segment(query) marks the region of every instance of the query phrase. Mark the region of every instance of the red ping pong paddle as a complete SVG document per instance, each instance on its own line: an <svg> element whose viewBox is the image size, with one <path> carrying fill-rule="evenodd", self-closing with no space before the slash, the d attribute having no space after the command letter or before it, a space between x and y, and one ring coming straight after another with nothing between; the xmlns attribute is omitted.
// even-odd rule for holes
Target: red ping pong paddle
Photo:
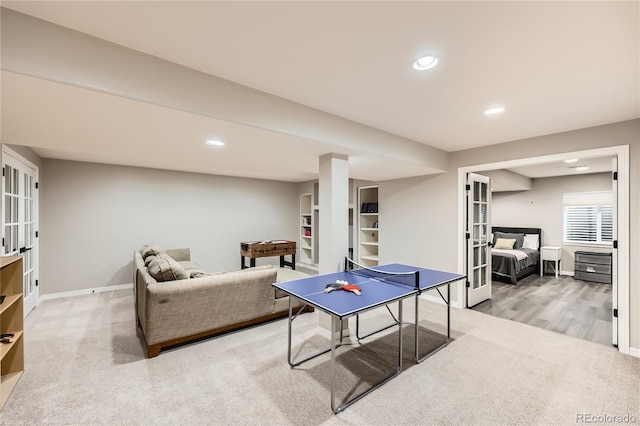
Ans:
<svg viewBox="0 0 640 426"><path fill-rule="evenodd" d="M353 292L355 294L359 296L360 294L361 296L361 287L360 287L356 285L343 285L342 289Z"/></svg>

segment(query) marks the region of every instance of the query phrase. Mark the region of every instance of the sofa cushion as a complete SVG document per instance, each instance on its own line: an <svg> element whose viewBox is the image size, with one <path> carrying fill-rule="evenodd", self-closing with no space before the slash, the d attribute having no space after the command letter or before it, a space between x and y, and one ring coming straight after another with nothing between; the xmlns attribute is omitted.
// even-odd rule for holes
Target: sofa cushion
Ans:
<svg viewBox="0 0 640 426"><path fill-rule="evenodd" d="M148 269L151 276L159 282L185 279L189 278L189 276L181 265L171 257L165 254L159 254L149 264Z"/></svg>
<svg viewBox="0 0 640 426"><path fill-rule="evenodd" d="M156 256L160 254L166 254L166 250L154 245L144 245L140 251L142 258L145 259L149 256Z"/></svg>

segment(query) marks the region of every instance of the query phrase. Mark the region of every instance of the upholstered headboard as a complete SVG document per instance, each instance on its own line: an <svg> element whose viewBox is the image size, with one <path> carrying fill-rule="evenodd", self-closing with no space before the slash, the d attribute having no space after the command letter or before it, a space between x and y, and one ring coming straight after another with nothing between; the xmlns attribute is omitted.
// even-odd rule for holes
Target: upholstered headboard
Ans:
<svg viewBox="0 0 640 426"><path fill-rule="evenodd" d="M542 236L542 232L541 228L535 228L513 227L502 227L492 226L492 233L497 232L513 233L532 234L539 234L539 245L538 252L540 249L543 245Z"/></svg>

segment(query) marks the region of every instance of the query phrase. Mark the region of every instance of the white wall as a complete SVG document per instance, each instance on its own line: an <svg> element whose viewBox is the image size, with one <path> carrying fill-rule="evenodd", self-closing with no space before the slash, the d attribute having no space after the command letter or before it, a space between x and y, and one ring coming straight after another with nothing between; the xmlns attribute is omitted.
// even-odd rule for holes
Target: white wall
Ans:
<svg viewBox="0 0 640 426"><path fill-rule="evenodd" d="M603 252L611 252L611 248L596 248L592 246L576 245L563 245L563 193L603 191L610 191L612 187L611 173L596 173L590 174L533 179L531 190L527 191L492 193L492 224L496 226L519 227L538 227L542 229L542 245L558 246L563 247L562 253L561 270L570 273L574 272L574 253L579 250Z"/></svg>
<svg viewBox="0 0 640 426"><path fill-rule="evenodd" d="M40 242L41 255L40 292L45 294L130 283L133 279L132 257L135 250L146 244L156 244L166 247L189 247L194 261L207 271L236 270L240 268L240 242L248 240L281 239L297 240L298 208L297 185L292 183L208 175L45 159L41 171L41 204L42 208ZM277 263L277 258L258 259L257 264Z"/></svg>

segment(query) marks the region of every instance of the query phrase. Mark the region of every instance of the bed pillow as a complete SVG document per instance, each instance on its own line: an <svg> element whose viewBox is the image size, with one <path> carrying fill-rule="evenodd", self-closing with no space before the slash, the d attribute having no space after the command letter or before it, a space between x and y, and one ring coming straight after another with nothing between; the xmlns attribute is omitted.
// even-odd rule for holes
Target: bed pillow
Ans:
<svg viewBox="0 0 640 426"><path fill-rule="evenodd" d="M515 239L516 241L513 247L513 249L518 249L522 247L524 239L524 233L512 233L498 232L494 232L495 243L496 242L497 244L497 239L501 238L506 239Z"/></svg>
<svg viewBox="0 0 640 426"><path fill-rule="evenodd" d="M522 248L532 249L534 250L538 250L539 246L539 235L537 234L525 234L523 243Z"/></svg>
<svg viewBox="0 0 640 426"><path fill-rule="evenodd" d="M494 248L499 249L506 249L510 250L514 248L514 244L516 243L516 239L512 239L498 238L495 243Z"/></svg>

